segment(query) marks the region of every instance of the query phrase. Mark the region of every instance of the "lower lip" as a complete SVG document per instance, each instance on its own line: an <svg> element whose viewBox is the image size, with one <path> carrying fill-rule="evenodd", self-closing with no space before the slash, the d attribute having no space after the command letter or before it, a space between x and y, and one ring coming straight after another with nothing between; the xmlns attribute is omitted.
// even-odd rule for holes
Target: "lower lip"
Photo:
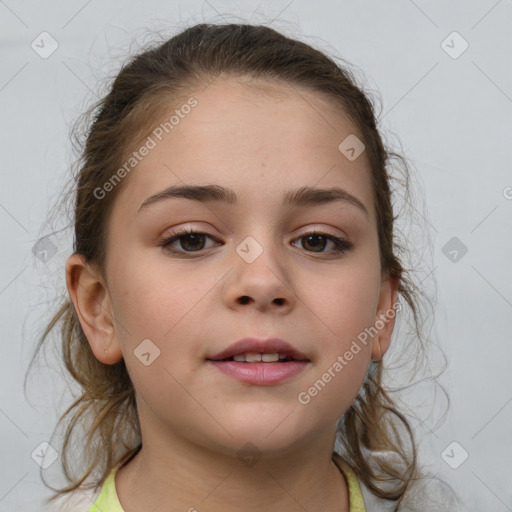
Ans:
<svg viewBox="0 0 512 512"><path fill-rule="evenodd" d="M303 371L310 361L292 361L281 363L269 363L261 362L251 363L231 361L217 361L209 360L210 363L216 367L222 372L243 382L255 385L270 385L279 383Z"/></svg>

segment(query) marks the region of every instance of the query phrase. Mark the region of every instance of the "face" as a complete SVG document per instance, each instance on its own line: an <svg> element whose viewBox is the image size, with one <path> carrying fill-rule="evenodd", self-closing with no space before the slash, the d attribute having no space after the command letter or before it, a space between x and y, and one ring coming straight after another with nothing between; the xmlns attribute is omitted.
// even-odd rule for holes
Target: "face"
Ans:
<svg viewBox="0 0 512 512"><path fill-rule="evenodd" d="M126 179L115 201L110 219L106 269L108 295L115 320L112 350L119 348L135 387L143 436L154 436L157 431L221 451L237 449L250 441L262 451L284 450L333 433L338 419L347 410L364 381L372 354L372 342L353 344L365 329L374 325L384 297L376 223L368 163L364 153L350 161L337 146L357 131L347 118L334 112L331 105L314 93L278 84L266 93L233 78L219 81L192 95L198 102L161 141L152 134L155 145ZM256 385L241 381L219 370L207 359L245 337L282 339L307 356L308 361L297 374L272 385ZM230 189L237 201L202 201L178 196L144 202L171 186L214 185ZM282 197L303 187L342 190L357 199L286 205ZM194 230L200 235L185 235L162 244L180 229ZM323 384L312 390L319 378Z"/></svg>

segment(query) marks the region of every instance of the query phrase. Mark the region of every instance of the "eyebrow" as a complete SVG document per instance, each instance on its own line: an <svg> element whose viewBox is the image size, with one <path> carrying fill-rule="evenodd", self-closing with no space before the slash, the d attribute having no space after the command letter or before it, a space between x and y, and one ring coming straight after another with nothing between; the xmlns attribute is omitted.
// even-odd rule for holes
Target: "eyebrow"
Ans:
<svg viewBox="0 0 512 512"><path fill-rule="evenodd" d="M233 205L237 204L237 197L235 192L228 188L218 185L183 185L181 186L172 186L147 198L139 208L138 213L155 203L173 198L184 198L206 203L215 202L222 202ZM363 212L369 217L368 211L363 203L356 197L345 190L338 187L330 188L314 188L305 186L298 189L289 191L284 194L282 203L286 206L295 207L304 207L320 205L336 202L341 202L353 205Z"/></svg>

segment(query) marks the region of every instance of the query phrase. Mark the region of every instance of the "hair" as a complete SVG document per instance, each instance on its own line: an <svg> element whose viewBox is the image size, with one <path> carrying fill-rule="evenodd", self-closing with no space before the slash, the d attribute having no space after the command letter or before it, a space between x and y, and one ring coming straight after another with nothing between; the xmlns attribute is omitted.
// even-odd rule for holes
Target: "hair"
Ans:
<svg viewBox="0 0 512 512"><path fill-rule="evenodd" d="M369 164L376 215L382 271L399 280L398 294L413 315L415 348L420 351L424 342L420 315L422 291L414 282L400 258L406 251L396 235L391 180L395 180L409 190L409 173L405 157L385 147L379 131L372 98L364 92L347 66L338 65L333 58L305 43L288 37L267 26L243 24L198 24L130 58L118 73L108 92L83 115L91 123L75 166L78 170L73 176L74 224L74 252L79 254L105 278L105 264L108 218L117 195L126 182L126 178L99 201L93 192L106 183L123 163L132 148L148 131L165 107L177 103L189 93L220 77L248 76L317 93L346 115L358 129ZM134 390L123 359L112 365L103 364L96 359L81 326L71 300L66 294L38 341L34 357L52 331L59 326L65 368L80 387L80 394L60 417L57 426L63 422L67 425L61 452L61 463L68 485L57 490L50 500L80 488L98 487L115 465L131 459L141 449L141 437ZM338 423L336 440L345 460L375 496L397 501L396 511L412 481L420 476L416 443L411 425L382 383L384 362L372 361L364 383L357 397ZM83 447L87 457L79 462L80 475L71 474L72 433L81 425L87 435ZM401 181L390 174L391 160L401 161L405 177ZM384 452L394 454L395 462L379 457ZM99 476L91 485L86 482L94 473Z"/></svg>

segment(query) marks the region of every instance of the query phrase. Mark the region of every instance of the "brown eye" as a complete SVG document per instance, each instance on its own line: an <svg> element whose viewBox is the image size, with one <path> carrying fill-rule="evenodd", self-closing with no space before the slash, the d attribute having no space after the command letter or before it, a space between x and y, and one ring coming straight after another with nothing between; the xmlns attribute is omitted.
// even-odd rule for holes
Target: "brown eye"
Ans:
<svg viewBox="0 0 512 512"><path fill-rule="evenodd" d="M326 244L328 240L322 235L314 235L308 235L302 238L306 241L305 242L304 247L309 250L309 248L316 252L322 252L323 248L325 248Z"/></svg>
<svg viewBox="0 0 512 512"><path fill-rule="evenodd" d="M206 238L213 239L210 235L189 229L180 229L160 242L159 245L172 252L181 253L198 252L204 249ZM179 242L180 248L175 247L171 247L175 242Z"/></svg>
<svg viewBox="0 0 512 512"><path fill-rule="evenodd" d="M323 253L333 252L338 253L342 253L352 248L352 244L348 241L340 237L323 233L313 232L299 237L299 240L304 240L303 247L310 252ZM331 251L323 251L329 241L335 246Z"/></svg>

